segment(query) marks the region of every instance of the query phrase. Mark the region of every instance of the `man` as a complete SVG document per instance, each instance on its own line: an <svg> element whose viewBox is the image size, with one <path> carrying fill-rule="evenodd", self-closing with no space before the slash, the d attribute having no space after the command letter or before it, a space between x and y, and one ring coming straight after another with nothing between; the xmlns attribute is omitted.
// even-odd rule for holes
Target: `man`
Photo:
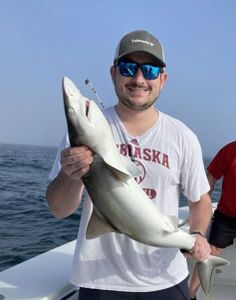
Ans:
<svg viewBox="0 0 236 300"><path fill-rule="evenodd" d="M233 244L233 240L236 236L236 162L236 140L223 147L216 155L208 166L208 178L210 186L210 194L211 194L217 181L223 177L222 188L221 195L214 213L208 239L211 249L211 255L219 256L225 248ZM192 300L196 299L196 294L200 284L196 268L195 267L190 285L190 294Z"/></svg>
<svg viewBox="0 0 236 300"><path fill-rule="evenodd" d="M120 41L115 52L114 63L110 70L111 76L118 99L118 104L103 111L111 127L117 145L122 155L129 156L142 169L142 174L137 181L164 215L178 215L179 196L181 192L189 198L190 218L190 232L200 232L204 234L211 217L211 201L208 194L209 186L204 169L200 145L195 135L181 122L157 110L154 105L165 83L167 77L162 47L159 41L152 35L145 31L139 30L126 34ZM125 235L114 233L105 234L98 238L87 240L85 236L85 232L92 209L92 202L87 198L84 204L70 281L80 288L79 299L113 299L159 299L178 300L189 299L189 293L187 283L188 272L185 258L177 248L160 248L148 246L137 242ZM71 214L78 208L83 190L83 184L80 178L87 173L93 160L93 152L85 146L70 148L67 138L61 147L61 161L57 160L50 176L53 180L50 184L47 191L47 197L50 209L56 217L63 218ZM203 260L208 257L210 250L207 240L199 233L190 255L199 260Z"/></svg>

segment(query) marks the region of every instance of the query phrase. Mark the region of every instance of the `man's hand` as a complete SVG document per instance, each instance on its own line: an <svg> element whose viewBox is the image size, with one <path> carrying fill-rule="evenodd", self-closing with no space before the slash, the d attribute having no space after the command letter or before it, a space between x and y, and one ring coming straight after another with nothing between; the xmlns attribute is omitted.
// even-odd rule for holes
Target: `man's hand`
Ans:
<svg viewBox="0 0 236 300"><path fill-rule="evenodd" d="M93 162L93 154L92 150L85 146L75 146L77 147L72 147L64 149L61 153L61 160L62 172L63 172L68 176L75 180L77 180L81 179L81 177L89 172L91 163Z"/></svg>
<svg viewBox="0 0 236 300"><path fill-rule="evenodd" d="M193 247L189 253L190 256L199 261L203 261L203 260L207 259L210 254L211 250L210 246L206 238L200 235L201 234L196 234L196 239Z"/></svg>

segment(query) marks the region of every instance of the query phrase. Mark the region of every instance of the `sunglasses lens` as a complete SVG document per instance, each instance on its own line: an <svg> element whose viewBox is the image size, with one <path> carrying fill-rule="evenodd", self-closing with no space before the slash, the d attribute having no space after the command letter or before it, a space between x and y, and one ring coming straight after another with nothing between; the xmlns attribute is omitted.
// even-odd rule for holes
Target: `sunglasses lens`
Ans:
<svg viewBox="0 0 236 300"><path fill-rule="evenodd" d="M160 67L147 64L145 64L140 66L143 74L144 78L148 80L152 80L157 78L160 72Z"/></svg>
<svg viewBox="0 0 236 300"><path fill-rule="evenodd" d="M138 69L139 68L140 68L142 72L145 79L149 80L153 80L157 78L159 74L161 69L160 67L148 64L139 64L134 62L120 61L118 63L119 70L121 75L127 77L134 77Z"/></svg>
<svg viewBox="0 0 236 300"><path fill-rule="evenodd" d="M133 77L137 71L138 67L136 63L120 61L118 64L120 73L122 76L129 77Z"/></svg>

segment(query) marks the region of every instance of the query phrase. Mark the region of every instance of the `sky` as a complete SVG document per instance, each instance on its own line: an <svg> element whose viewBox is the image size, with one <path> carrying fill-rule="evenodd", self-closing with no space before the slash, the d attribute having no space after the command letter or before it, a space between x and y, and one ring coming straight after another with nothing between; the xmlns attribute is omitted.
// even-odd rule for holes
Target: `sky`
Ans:
<svg viewBox="0 0 236 300"><path fill-rule="evenodd" d="M122 0L118 1L100 0L0 0L0 142L5 143L58 146L66 130L61 83L65 75L74 81L84 96L96 100L94 94L84 80L89 79L105 106L115 105L117 101L109 71L117 43L123 35L130 31L141 29L147 30L156 36L164 46L168 78L156 105L159 110L181 120L196 133L201 144L204 157L211 157L225 144L236 139L236 106L235 102L236 94L236 0L145 0Z"/></svg>

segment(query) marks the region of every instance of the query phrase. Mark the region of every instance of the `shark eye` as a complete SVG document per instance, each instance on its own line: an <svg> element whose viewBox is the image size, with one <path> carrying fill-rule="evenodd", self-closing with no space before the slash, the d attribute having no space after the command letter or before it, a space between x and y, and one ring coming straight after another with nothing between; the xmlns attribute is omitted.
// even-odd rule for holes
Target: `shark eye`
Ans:
<svg viewBox="0 0 236 300"><path fill-rule="evenodd" d="M75 114L75 110L71 107L69 107L67 111L68 115L71 116Z"/></svg>

